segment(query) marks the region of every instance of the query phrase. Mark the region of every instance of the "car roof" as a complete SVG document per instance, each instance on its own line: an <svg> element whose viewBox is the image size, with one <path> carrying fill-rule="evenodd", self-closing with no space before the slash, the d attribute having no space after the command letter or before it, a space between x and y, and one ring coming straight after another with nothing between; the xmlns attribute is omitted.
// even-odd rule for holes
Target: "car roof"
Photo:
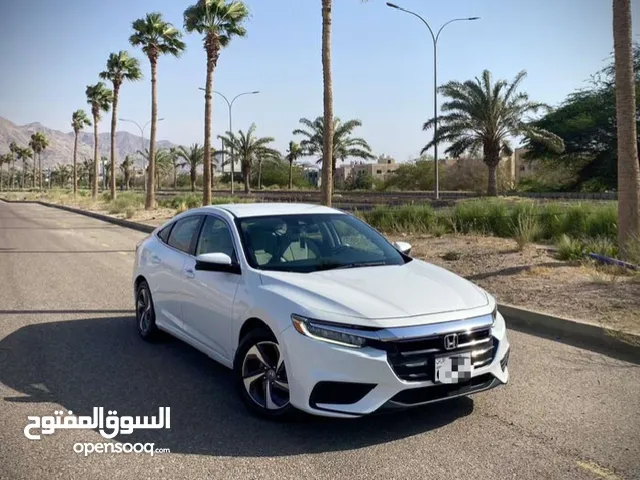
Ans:
<svg viewBox="0 0 640 480"><path fill-rule="evenodd" d="M224 210L239 218L278 215L313 214L344 214L341 211L331 208L319 205L299 203L275 203L245 203L225 204L202 207L201 211L207 211Z"/></svg>

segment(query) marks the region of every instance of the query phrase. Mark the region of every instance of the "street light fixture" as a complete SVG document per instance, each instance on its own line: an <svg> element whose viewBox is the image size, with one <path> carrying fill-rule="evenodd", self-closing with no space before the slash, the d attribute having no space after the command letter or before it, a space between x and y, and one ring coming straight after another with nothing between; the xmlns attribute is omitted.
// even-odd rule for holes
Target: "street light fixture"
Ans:
<svg viewBox="0 0 640 480"><path fill-rule="evenodd" d="M233 132L232 121L232 108L234 103L239 97L247 95L253 95L261 93L257 91L244 92L236 95L230 102L227 97L221 93L217 91L212 92L220 96L224 99L228 106L229 116L229 132ZM233 153L232 151L231 166L231 195L235 194L234 193L234 184L235 162L235 158L233 158ZM198 87L200 91L201 90L206 92L206 88ZM223 164L224 162L224 156L223 158Z"/></svg>
<svg viewBox="0 0 640 480"><path fill-rule="evenodd" d="M144 131L151 122L150 119L142 128L136 121L128 119L123 118L119 118L119 121L123 122L127 122L135 124L140 130L141 134L141 143L142 147L141 152L143 156L144 154L145 146ZM143 162L143 171L146 176L147 169ZM143 187L146 192L146 182L145 180ZM159 118L157 121L159 122L164 120L164 118ZM135 181L134 182L134 189L135 187ZM147 162L149 160L147 157ZM133 179L135 180L135 175Z"/></svg>
<svg viewBox="0 0 640 480"><path fill-rule="evenodd" d="M460 21L474 21L480 19L480 17L455 18L442 25L435 35L431 27L423 17L416 13L390 2L386 2L386 5L394 9L407 13L416 17L422 21L427 27L431 35L433 41L434 55L434 134L434 141L437 137L438 129L437 90L437 42L443 29L449 24ZM439 175L438 152L438 148L437 143L434 142L434 169L435 183L434 187L435 193L435 198L439 200Z"/></svg>

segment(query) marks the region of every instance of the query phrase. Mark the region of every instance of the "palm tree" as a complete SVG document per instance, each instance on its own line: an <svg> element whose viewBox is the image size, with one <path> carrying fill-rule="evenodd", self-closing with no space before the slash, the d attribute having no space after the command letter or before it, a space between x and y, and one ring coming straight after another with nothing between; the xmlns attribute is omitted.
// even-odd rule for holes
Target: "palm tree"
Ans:
<svg viewBox="0 0 640 480"><path fill-rule="evenodd" d="M16 180L15 175L15 164L20 148L15 141L12 141L9 146L10 153L12 154L11 161L12 161L10 178L11 188L15 190L15 184Z"/></svg>
<svg viewBox="0 0 640 480"><path fill-rule="evenodd" d="M34 160L33 164L33 168L32 177L33 181L32 188L36 188L36 173L37 167L36 156L39 146L38 140L36 137L36 133L31 135L30 140L28 145L33 153Z"/></svg>
<svg viewBox="0 0 640 480"><path fill-rule="evenodd" d="M222 140L227 150L216 152L214 154L223 153L228 157L227 162L240 160L245 190L245 194L250 192L250 182L251 170L256 163L259 168L259 185L260 187L261 165L262 161L266 159L275 159L280 158L280 152L268 146L271 143L275 141L273 137L259 137L253 136L257 127L253 123L246 134L240 129L237 135L232 132L228 132L224 135L217 136Z"/></svg>
<svg viewBox="0 0 640 480"><path fill-rule="evenodd" d="M33 187L36 187L36 178L38 178L39 182L38 187L42 190L42 161L41 157L42 151L48 148L49 142L46 136L41 132L37 132L31 135L31 139L29 145L34 154L33 175ZM35 157L36 153L38 156L38 170L39 174L36 176L36 164Z"/></svg>
<svg viewBox="0 0 640 480"><path fill-rule="evenodd" d="M321 203L327 206L331 206L332 200L333 178L333 166L334 126L333 99L332 81L331 60L331 36L332 14L332 0L322 0L322 55L323 77L323 116L322 121L323 141L321 150L323 162L322 170Z"/></svg>
<svg viewBox="0 0 640 480"><path fill-rule="evenodd" d="M246 33L243 23L249 15L247 7L241 1L211 0L198 0L197 3L187 8L184 13L184 29L190 33L196 32L204 36L204 47L207 57L205 92L205 125L204 148L203 189L203 205L211 204L212 173L211 168L211 154L212 150L211 141L213 78L221 50L227 46L233 37L244 37Z"/></svg>
<svg viewBox="0 0 640 480"><path fill-rule="evenodd" d="M107 61L106 70L100 73L100 78L111 81L113 86L113 99L111 129L111 146L110 165L111 171L116 171L116 147L117 113L120 87L125 80L134 81L140 80L142 76L139 62L136 58L130 57L127 51L120 51L117 53L111 53ZM115 175L112 175L110 183L110 190L112 199L116 197L116 180Z"/></svg>
<svg viewBox="0 0 640 480"><path fill-rule="evenodd" d="M133 164L135 164L128 154L120 165L120 168L123 173L123 178L124 188L129 191L130 187L130 182Z"/></svg>
<svg viewBox="0 0 640 480"><path fill-rule="evenodd" d="M13 155L9 152L0 156L0 191L4 190L3 189L3 166L5 163L10 164L11 162L11 155ZM8 169L6 170L9 170L9 166Z"/></svg>
<svg viewBox="0 0 640 480"><path fill-rule="evenodd" d="M172 163L173 171L173 190L177 189L178 170L180 167L181 162L178 156L178 151L177 147L170 147L168 151L169 151L169 155Z"/></svg>
<svg viewBox="0 0 640 480"><path fill-rule="evenodd" d="M26 185L27 171L27 160L33 157L33 153L30 148L18 147L16 155L17 160L22 160L23 164L22 179L21 184L21 188L24 189Z"/></svg>
<svg viewBox="0 0 640 480"><path fill-rule="evenodd" d="M632 42L632 27L631 0L613 0L613 20L615 59L615 77L617 132L618 172L618 187L619 195L618 199L619 245L622 252L626 252L628 244L634 239L640 242L640 166L638 158L637 135L637 122L635 82Z"/></svg>
<svg viewBox="0 0 640 480"><path fill-rule="evenodd" d="M101 112L108 112L110 108L113 97L112 91L106 87L103 82L99 82L94 85L87 86L86 92L87 102L91 106L91 110L93 118L94 134L94 168L92 190L92 199L97 200L98 186L99 169L98 160L98 124L100 120L100 116Z"/></svg>
<svg viewBox="0 0 640 480"><path fill-rule="evenodd" d="M300 145L293 141L290 141L288 150L287 151L286 159L289 163L289 189L291 190L293 186L293 163L299 159L303 155L303 151Z"/></svg>
<svg viewBox="0 0 640 480"><path fill-rule="evenodd" d="M78 174L80 181L86 180L87 188L89 185L93 185L92 179L93 179L94 162L92 159L85 157L83 162L79 165L78 170Z"/></svg>
<svg viewBox="0 0 640 480"><path fill-rule="evenodd" d="M149 59L151 70L151 83L152 97L151 120L150 141L146 199L145 206L147 210L155 207L155 192L154 187L155 165L155 149L157 122L157 65L159 56L168 54L178 57L185 50L186 46L181 40L183 34L170 23L164 20L161 13L155 12L147 14L145 18L134 21L132 26L134 31L129 40L132 46L140 46Z"/></svg>
<svg viewBox="0 0 640 480"><path fill-rule="evenodd" d="M73 193L75 198L77 196L78 178L78 169L77 158L78 140L79 132L86 126L91 126L91 122L84 110L78 108L72 115L72 120L71 125L74 132L74 142L73 165Z"/></svg>
<svg viewBox="0 0 640 480"><path fill-rule="evenodd" d="M188 167L190 170L191 192L195 192L197 175L197 167L203 163L204 153L204 148L197 143L188 148L184 146L179 146L177 150L177 156L184 161L180 163L181 168Z"/></svg>
<svg viewBox="0 0 640 480"><path fill-rule="evenodd" d="M160 179L167 176L174 170L174 166L172 154L170 149L159 149L156 154L156 187L158 191L160 188Z"/></svg>
<svg viewBox="0 0 640 480"><path fill-rule="evenodd" d="M331 150L332 154L331 161L331 179L335 171L338 160L343 161L349 158L359 158L365 160L373 159L374 157L371 153L371 148L367 142L361 138L351 136L356 128L362 126L362 122L356 119L347 121L343 123L339 118L335 118L332 124L333 130ZM300 123L308 129L297 129L293 131L293 135L302 135L304 138L300 143L304 155L315 156L321 157L316 161L319 164L323 163L325 157L324 142L325 137L324 122L323 117L318 117L314 121L304 118L300 119Z"/></svg>
<svg viewBox="0 0 640 480"><path fill-rule="evenodd" d="M480 78L463 82L452 81L438 88L442 94L450 99L443 104L441 109L444 114L439 117L437 136L420 152L424 154L436 143L451 143L445 153L457 157L466 152L476 153L482 151L483 160L489 168L488 195L493 196L497 195L497 170L501 155L512 155L512 149L508 137L524 136L531 141L544 145L553 151L563 151L564 144L561 138L552 133L532 125L528 120L527 115L549 107L541 103L530 101L526 93L518 91L518 87L526 75L526 71L519 72L511 83L501 79L493 84L491 73L486 69ZM424 124L423 130L428 130L434 127L436 121L432 118Z"/></svg>

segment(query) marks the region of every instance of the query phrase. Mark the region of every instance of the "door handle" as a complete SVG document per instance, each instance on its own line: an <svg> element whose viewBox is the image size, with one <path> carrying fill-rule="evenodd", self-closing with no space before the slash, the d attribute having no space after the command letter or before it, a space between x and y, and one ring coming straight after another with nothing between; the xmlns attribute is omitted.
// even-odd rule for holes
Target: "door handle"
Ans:
<svg viewBox="0 0 640 480"><path fill-rule="evenodd" d="M162 262L161 261L160 257L156 255L152 255L151 258L151 263L154 265L158 265Z"/></svg>
<svg viewBox="0 0 640 480"><path fill-rule="evenodd" d="M185 276L188 278L193 278L195 277L195 273L193 269L189 268L188 268L184 270Z"/></svg>

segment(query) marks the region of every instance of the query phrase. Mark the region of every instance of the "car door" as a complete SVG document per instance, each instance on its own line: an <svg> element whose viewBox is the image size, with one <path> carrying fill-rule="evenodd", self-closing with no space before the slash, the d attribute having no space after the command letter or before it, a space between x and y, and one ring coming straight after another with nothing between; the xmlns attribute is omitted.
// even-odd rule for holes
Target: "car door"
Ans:
<svg viewBox="0 0 640 480"><path fill-rule="evenodd" d="M182 331L183 325L182 299L184 294L183 270L185 261L189 258L194 248L203 218L203 215L191 215L176 221L167 239L163 244L162 251L157 256L160 263L156 269L157 272L154 277L155 292L152 288L156 316L160 315L162 321L166 322L167 328Z"/></svg>
<svg viewBox="0 0 640 480"><path fill-rule="evenodd" d="M185 293L183 306L185 332L223 360L229 361L231 354L231 339L233 310L235 295L242 278L241 274L195 270L195 257L190 257L184 263ZM230 224L222 218L214 215L207 215L196 245L195 256L206 253L225 253L231 257L233 262L237 262L235 246Z"/></svg>

